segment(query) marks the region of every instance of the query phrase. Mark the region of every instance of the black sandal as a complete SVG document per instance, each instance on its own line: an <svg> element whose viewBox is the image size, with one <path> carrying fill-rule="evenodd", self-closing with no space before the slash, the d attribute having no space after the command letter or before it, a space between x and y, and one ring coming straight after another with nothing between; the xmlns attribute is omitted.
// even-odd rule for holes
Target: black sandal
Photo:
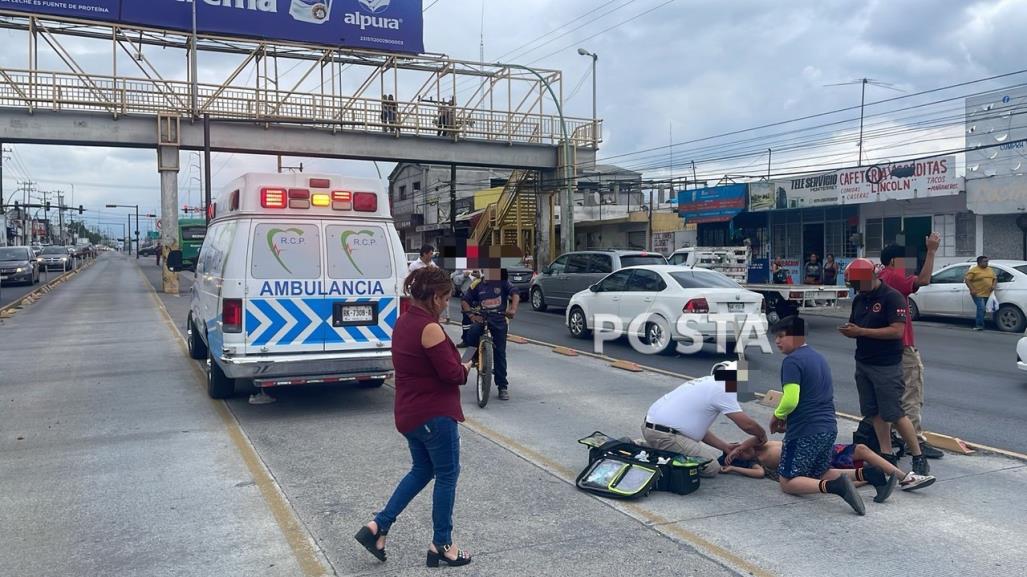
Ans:
<svg viewBox="0 0 1027 577"><path fill-rule="evenodd" d="M387 536L387 532L381 531L380 526L377 534L373 533L366 525L355 534L355 539L369 551L373 555L382 562L386 562L386 552L384 548L380 549L377 548L377 541L379 537Z"/></svg>
<svg viewBox="0 0 1027 577"><path fill-rule="evenodd" d="M449 566L462 566L471 563L471 556L466 554L463 550L458 550L458 554L456 559L450 559L444 555L451 549L451 543L441 547L441 552L435 552L428 550L426 563L428 567L439 567L441 562ZM440 548L436 544L436 549Z"/></svg>

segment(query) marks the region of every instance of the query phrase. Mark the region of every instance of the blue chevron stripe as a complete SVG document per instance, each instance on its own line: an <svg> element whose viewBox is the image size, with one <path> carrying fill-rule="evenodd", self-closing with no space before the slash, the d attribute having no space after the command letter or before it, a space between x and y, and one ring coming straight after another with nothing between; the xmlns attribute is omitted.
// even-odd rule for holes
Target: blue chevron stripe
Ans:
<svg viewBox="0 0 1027 577"><path fill-rule="evenodd" d="M256 332L260 325L261 324L256 316L247 308L246 313L246 332L248 337L252 337Z"/></svg>
<svg viewBox="0 0 1027 577"><path fill-rule="evenodd" d="M353 341L360 342L367 342L368 340L360 331L357 327L351 327L343 327L347 333L351 336Z"/></svg>
<svg viewBox="0 0 1027 577"><path fill-rule="evenodd" d="M290 345L311 324L311 320L293 301L285 299L281 299L277 301L297 322L295 326L287 333L281 339L277 344L284 345Z"/></svg>
<svg viewBox="0 0 1027 577"><path fill-rule="evenodd" d="M255 300L254 305L270 319L270 326L262 332L260 336L253 343L254 346L261 346L267 344L286 324L285 319L279 315L267 301Z"/></svg>
<svg viewBox="0 0 1027 577"><path fill-rule="evenodd" d="M376 325L371 326L367 327L376 338L382 341L386 341L391 340L391 337L382 330L380 326Z"/></svg>

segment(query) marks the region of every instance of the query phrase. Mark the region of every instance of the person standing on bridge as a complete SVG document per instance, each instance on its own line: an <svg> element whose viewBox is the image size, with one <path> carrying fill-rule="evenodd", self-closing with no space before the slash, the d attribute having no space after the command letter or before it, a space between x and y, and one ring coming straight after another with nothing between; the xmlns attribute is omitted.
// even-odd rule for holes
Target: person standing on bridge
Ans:
<svg viewBox="0 0 1027 577"><path fill-rule="evenodd" d="M924 398L924 366L918 350L915 345L912 317L907 313L903 338L902 372L905 387L901 400L904 412L913 424L922 452L927 458L940 459L945 455L927 442L922 430L921 417ZM905 246L893 245L885 247L881 254L881 263L885 268L878 275L881 281L901 294L905 298L908 309L909 295L916 293L921 287L929 285L933 271L936 253L940 246L941 236L935 232L925 238L927 254L922 267L917 275L909 274L905 261L907 253Z"/></svg>
<svg viewBox="0 0 1027 577"><path fill-rule="evenodd" d="M397 430L406 438L413 461L412 468L396 488L384 509L355 535L356 540L381 561L386 561L385 540L390 528L412 500L434 479L432 510L434 533L427 554L428 567L467 565L472 557L452 544L453 513L457 482L460 470L460 445L458 423L464 421L460 400L460 387L466 383L471 363L461 363L459 353L439 322L443 311L448 307L453 285L449 275L437 267L424 267L407 276L403 290L413 298L410 309L399 317L396 323L392 348L396 390L394 411Z"/></svg>

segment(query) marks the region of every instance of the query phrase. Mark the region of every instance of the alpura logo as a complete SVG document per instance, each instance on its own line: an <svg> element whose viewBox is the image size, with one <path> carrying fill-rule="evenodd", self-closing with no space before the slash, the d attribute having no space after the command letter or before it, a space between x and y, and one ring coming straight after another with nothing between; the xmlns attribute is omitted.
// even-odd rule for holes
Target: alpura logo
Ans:
<svg viewBox="0 0 1027 577"><path fill-rule="evenodd" d="M267 234L267 243L270 250L277 261L286 271L292 274L292 272L282 259L283 246L294 245L299 245L303 243L303 230L296 228L283 229L273 228ZM285 233L291 233L297 236L292 237L284 236L276 239L276 236Z"/></svg>
<svg viewBox="0 0 1027 577"><path fill-rule="evenodd" d="M349 231L343 232L340 236L340 242L350 262L358 273L362 275L365 274L357 263L354 257L354 245L365 246L372 246L375 244L374 231L370 230L360 230L358 231ZM365 236L370 238L364 239L356 238L355 237ZM353 242L349 242L352 237Z"/></svg>
<svg viewBox="0 0 1027 577"><path fill-rule="evenodd" d="M361 30L365 30L369 27L381 29L400 30L403 19L389 18L382 16L389 8L391 4L391 0L357 0L364 13L355 11L344 16L344 22L350 25L359 26Z"/></svg>

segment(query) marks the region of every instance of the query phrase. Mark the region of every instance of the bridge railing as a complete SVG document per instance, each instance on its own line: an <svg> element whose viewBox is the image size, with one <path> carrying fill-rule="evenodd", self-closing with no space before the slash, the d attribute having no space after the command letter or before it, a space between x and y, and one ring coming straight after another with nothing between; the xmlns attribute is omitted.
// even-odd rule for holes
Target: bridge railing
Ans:
<svg viewBox="0 0 1027 577"><path fill-rule="evenodd" d="M410 102L299 92L249 87L199 84L197 95L199 115L207 114L213 119L251 120L255 122L302 123L326 128L386 133L396 135L443 136L458 140L480 140L513 143L560 144L563 130L558 116L502 110L472 109L429 100ZM105 112L115 116L169 114L191 115L191 86L189 82L0 68L0 106L35 110ZM591 119L565 118L566 131L573 145L586 148L601 140L601 123L593 124Z"/></svg>

